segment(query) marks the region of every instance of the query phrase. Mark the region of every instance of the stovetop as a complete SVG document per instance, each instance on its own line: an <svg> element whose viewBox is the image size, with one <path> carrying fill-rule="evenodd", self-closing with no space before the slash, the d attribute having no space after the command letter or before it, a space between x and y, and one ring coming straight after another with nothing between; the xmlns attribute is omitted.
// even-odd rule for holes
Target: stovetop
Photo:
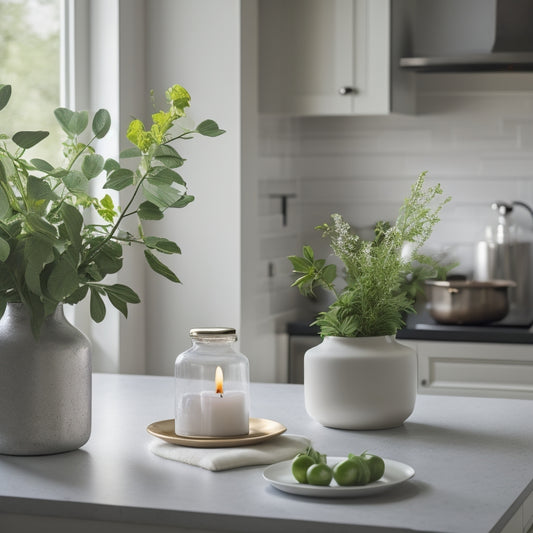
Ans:
<svg viewBox="0 0 533 533"><path fill-rule="evenodd" d="M533 330L532 325L518 326L497 323L482 325L456 325L440 324L431 318L428 312L425 310L416 314L409 315L406 327L397 333L397 339L439 340L465 342L491 342L528 344L533 342Z"/></svg>

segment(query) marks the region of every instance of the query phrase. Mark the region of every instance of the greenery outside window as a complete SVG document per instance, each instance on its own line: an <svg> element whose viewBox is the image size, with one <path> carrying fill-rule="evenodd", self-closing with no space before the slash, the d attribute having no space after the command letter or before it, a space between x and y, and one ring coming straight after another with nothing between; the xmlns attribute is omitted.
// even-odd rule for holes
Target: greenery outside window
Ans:
<svg viewBox="0 0 533 533"><path fill-rule="evenodd" d="M41 156L53 163L59 163L60 154L56 150L61 138L60 131L52 111L60 105L60 64L61 58L60 39L61 0L0 0L0 83L13 85L12 103L2 112L3 130L11 134L20 130L23 125L25 129L45 130L50 132L50 136L39 147Z"/></svg>

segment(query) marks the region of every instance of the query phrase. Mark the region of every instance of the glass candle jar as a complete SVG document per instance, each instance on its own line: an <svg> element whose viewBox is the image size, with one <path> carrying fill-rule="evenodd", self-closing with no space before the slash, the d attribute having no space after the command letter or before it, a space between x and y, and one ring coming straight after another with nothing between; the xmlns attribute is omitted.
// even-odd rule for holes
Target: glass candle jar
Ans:
<svg viewBox="0 0 533 533"><path fill-rule="evenodd" d="M249 433L249 360L241 353L237 352L234 345L237 338L235 328L197 328L189 331L193 346L177 357L175 365L175 434L183 436L198 436L223 437L245 435Z"/></svg>

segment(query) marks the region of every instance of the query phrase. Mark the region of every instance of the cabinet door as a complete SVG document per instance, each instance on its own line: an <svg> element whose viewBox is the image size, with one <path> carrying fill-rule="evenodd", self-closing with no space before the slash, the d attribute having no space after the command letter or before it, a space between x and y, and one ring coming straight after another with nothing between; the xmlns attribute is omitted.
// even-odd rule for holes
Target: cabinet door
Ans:
<svg viewBox="0 0 533 533"><path fill-rule="evenodd" d="M390 5L389 0L359 0L355 1L354 24L353 80L356 93L351 94L352 114L385 114L390 111L391 75L390 55L391 51Z"/></svg>
<svg viewBox="0 0 533 533"><path fill-rule="evenodd" d="M260 110L264 112L284 113L299 115L342 115L370 113L387 113L389 109L389 65L390 25L389 0L261 0L259 14L260 36L259 40Z"/></svg>
<svg viewBox="0 0 533 533"><path fill-rule="evenodd" d="M443 394L477 395L497 397L522 398L533 398L533 349L531 345L487 343L469 343L434 341L416 341L419 369L419 392Z"/></svg>

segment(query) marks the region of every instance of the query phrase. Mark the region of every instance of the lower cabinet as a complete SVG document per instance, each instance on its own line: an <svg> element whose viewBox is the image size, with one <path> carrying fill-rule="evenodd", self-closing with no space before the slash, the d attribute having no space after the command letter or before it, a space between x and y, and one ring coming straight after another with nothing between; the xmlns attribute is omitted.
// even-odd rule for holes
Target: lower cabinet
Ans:
<svg viewBox="0 0 533 533"><path fill-rule="evenodd" d="M533 399L533 344L510 344L467 342L423 341L409 341L401 339L401 342L415 349L418 357L418 380L420 393L426 393Z"/></svg>
<svg viewBox="0 0 533 533"><path fill-rule="evenodd" d="M533 399L533 344L514 344L405 340L401 338L400 342L415 349L418 359L418 393L453 395L515 398ZM289 383L303 383L303 363L305 351L321 342L320 336L289 335Z"/></svg>
<svg viewBox="0 0 533 533"><path fill-rule="evenodd" d="M304 335L289 335L289 352L288 363L289 369L288 373L289 383L303 384L304 368L304 355L307 350L319 344L322 340L320 336Z"/></svg>

